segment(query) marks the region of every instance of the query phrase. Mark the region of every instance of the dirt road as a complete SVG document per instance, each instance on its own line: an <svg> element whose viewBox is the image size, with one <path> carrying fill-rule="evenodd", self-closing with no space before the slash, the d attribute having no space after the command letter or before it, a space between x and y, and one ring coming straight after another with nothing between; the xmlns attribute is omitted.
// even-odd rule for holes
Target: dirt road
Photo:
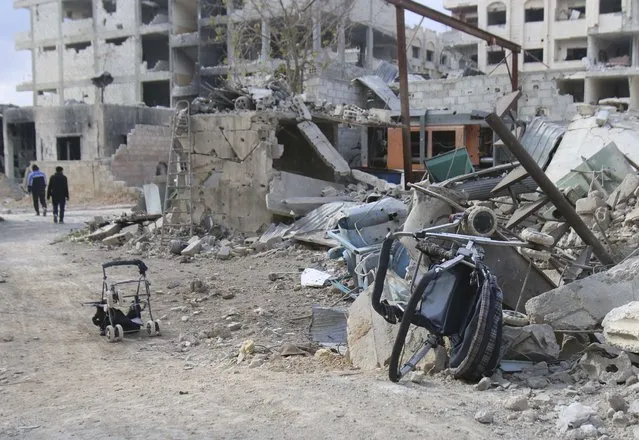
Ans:
<svg viewBox="0 0 639 440"><path fill-rule="evenodd" d="M114 256L115 252L73 243L48 244L100 211L70 212L64 226L51 224L51 218L35 217L30 214L7 215L0 225L0 272L6 282L0 283L0 438L53 439L79 438L176 439L186 438L229 439L420 439L432 437L456 439L515 438L549 438L553 436L532 422L506 422L506 415L497 410L494 425L481 425L472 418L479 408L498 408L506 393L478 393L468 385L436 378L423 384L390 384L384 372L368 374L346 369L316 368L294 368L313 366L314 358L290 359L276 368L269 364L254 369L217 359L215 346L200 345L198 355L179 350L181 320L164 326L161 338L131 337L118 344L108 344L89 320L93 313L79 304L96 296L100 287L100 263ZM155 304L158 315L167 314L176 300L164 297ZM252 285L248 277L235 280L237 286ZM152 276L168 276L149 264ZM168 265L163 272L177 269ZM238 351L235 345L225 350Z"/></svg>

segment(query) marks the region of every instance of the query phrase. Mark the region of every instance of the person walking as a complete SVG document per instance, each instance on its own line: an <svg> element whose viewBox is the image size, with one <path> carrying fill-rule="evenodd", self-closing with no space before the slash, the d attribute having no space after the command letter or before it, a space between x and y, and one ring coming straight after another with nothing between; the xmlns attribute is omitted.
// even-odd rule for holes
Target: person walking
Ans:
<svg viewBox="0 0 639 440"><path fill-rule="evenodd" d="M39 204L42 205L43 211L43 215L46 216L47 208L45 193L47 183L46 180L46 175L41 171L40 171L38 166L34 164L31 171L28 176L27 183L28 192L32 194L34 208L37 216L40 216Z"/></svg>
<svg viewBox="0 0 639 440"><path fill-rule="evenodd" d="M69 198L68 184L67 177L63 175L63 168L59 165L56 169L56 173L50 178L47 191L47 199L52 199L53 211L53 219L54 223L64 223L64 219L65 205Z"/></svg>

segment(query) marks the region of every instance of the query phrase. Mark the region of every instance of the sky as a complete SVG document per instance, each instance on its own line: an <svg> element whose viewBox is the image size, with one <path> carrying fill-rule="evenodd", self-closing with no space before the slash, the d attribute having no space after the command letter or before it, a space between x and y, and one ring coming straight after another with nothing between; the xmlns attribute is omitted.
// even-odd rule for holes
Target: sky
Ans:
<svg viewBox="0 0 639 440"><path fill-rule="evenodd" d="M0 57L3 61L0 70L0 104L32 105L32 92L17 92L16 88L18 84L31 80L32 76L30 51L15 51L14 35L18 32L28 32L30 23L29 12L25 9L13 9L13 0L0 0ZM442 4L443 0L418 0L418 2L443 11ZM407 24L414 25L420 23L420 17L411 13L407 13L406 20ZM433 28L437 30L443 30L442 26L425 19L423 26Z"/></svg>

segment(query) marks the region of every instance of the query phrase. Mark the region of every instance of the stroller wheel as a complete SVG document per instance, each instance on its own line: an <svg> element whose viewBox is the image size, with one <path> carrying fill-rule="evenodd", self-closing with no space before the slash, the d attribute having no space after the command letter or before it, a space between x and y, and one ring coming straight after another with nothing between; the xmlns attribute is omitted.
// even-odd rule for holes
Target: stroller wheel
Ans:
<svg viewBox="0 0 639 440"><path fill-rule="evenodd" d="M108 342L115 342L115 330L113 326L109 325L107 325L105 331L106 329L106 337Z"/></svg>
<svg viewBox="0 0 639 440"><path fill-rule="evenodd" d="M122 326L119 324L118 323L115 327L115 333L116 341L122 341L124 333Z"/></svg>
<svg viewBox="0 0 639 440"><path fill-rule="evenodd" d="M155 336L160 336L160 320L155 320L154 325L155 332Z"/></svg>
<svg viewBox="0 0 639 440"><path fill-rule="evenodd" d="M155 332L155 324L154 322L149 320L146 324L146 331L148 336L154 336Z"/></svg>

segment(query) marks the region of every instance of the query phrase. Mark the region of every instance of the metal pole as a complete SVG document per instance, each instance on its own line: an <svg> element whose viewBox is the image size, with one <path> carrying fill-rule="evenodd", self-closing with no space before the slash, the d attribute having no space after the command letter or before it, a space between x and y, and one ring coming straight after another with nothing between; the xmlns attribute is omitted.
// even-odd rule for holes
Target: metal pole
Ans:
<svg viewBox="0 0 639 440"><path fill-rule="evenodd" d="M604 265L616 264L605 248L594 235L565 197L549 179L499 117L496 114L492 113L485 118L488 124L500 138L518 160L521 165L525 169L563 216L567 222L583 240L586 244L591 245L595 254Z"/></svg>
<svg viewBox="0 0 639 440"><path fill-rule="evenodd" d="M519 53L515 51L512 51L512 90L513 92L518 90L519 86Z"/></svg>
<svg viewBox="0 0 639 440"><path fill-rule="evenodd" d="M405 25L405 10L397 5L396 10L397 40L398 60L400 86L400 94L402 127L403 159L404 169L404 177L406 188L408 190L408 185L412 180L412 155L410 137L410 116L408 90L408 79Z"/></svg>

